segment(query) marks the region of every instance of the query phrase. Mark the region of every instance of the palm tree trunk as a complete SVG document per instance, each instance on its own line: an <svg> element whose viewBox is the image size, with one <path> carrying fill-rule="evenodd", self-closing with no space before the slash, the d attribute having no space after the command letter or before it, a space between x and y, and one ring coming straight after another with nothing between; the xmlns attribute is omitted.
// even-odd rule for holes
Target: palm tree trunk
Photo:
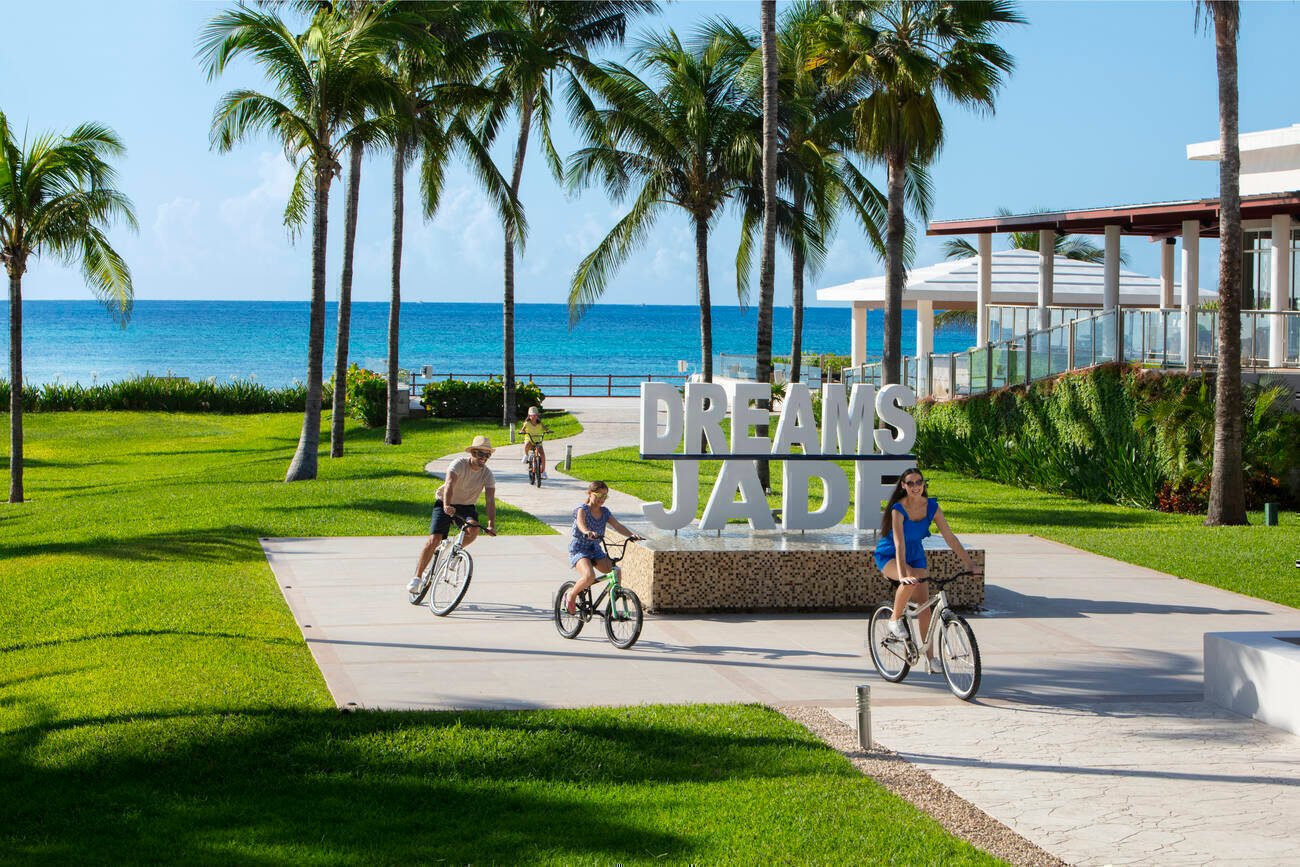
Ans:
<svg viewBox="0 0 1300 867"><path fill-rule="evenodd" d="M11 263L9 277L9 316L10 320L9 339L10 396L9 405L11 427L10 432L10 480L9 503L20 503L24 502L23 479L24 461L23 457L22 348L22 312L20 264Z"/></svg>
<svg viewBox="0 0 1300 867"><path fill-rule="evenodd" d="M903 256L906 227L904 208L904 188L906 161L900 150L887 153L888 175L888 200L886 242L886 270L887 276L882 359L882 384L900 383L901 363L902 299L905 276Z"/></svg>
<svg viewBox="0 0 1300 867"><path fill-rule="evenodd" d="M325 268L329 191L331 179L330 169L323 165L325 157L317 157L313 222L312 274L306 404L302 429L298 446L286 475L286 482L315 479L317 475L322 395L322 365L325 311Z"/></svg>
<svg viewBox="0 0 1300 867"><path fill-rule="evenodd" d="M350 309L359 191L363 146L358 140L350 144L350 160L348 184L345 194L345 233L341 279L339 295L335 370L331 425L331 457L342 457L344 450L346 411L346 385L350 340Z"/></svg>
<svg viewBox="0 0 1300 867"><path fill-rule="evenodd" d="M775 263L777 106L777 50L775 32L775 0L761 0L762 55L764 75L763 82L763 148L762 163L764 210L762 247L760 265L760 292L756 346L756 377L759 382L773 382L772 345ZM770 490L770 466L768 461L760 460L757 464L759 480L764 490ZM768 424L756 425L756 434L761 437L768 436ZM770 402L764 401L765 408L770 407Z"/></svg>
<svg viewBox="0 0 1300 867"><path fill-rule="evenodd" d="M503 313L503 425L512 428L516 419L515 394L514 321L514 252L517 227L508 224L505 228ZM520 124L511 179L511 192L517 201L530 130L533 99L531 93L526 95L520 108Z"/></svg>
<svg viewBox="0 0 1300 867"><path fill-rule="evenodd" d="M1241 262L1242 244L1239 178L1237 33L1240 9L1236 2L1209 3L1214 24L1222 154L1220 170L1219 342L1213 462L1206 525L1239 525L1247 523L1243 474L1243 427L1241 371L1240 318L1242 283Z"/></svg>
<svg viewBox="0 0 1300 867"><path fill-rule="evenodd" d="M713 369L711 321L711 307L708 264L708 229L707 218L695 216L695 234L697 265L697 280L700 311L701 353L701 372L703 381L712 383Z"/></svg>
<svg viewBox="0 0 1300 867"><path fill-rule="evenodd" d="M396 445L401 443L399 396L397 377L398 367L401 290L401 271L404 222L404 177L406 166L406 139L399 136L394 151L392 220L393 226L391 261L391 290L388 326L387 367L387 412L385 444Z"/></svg>
<svg viewBox="0 0 1300 867"><path fill-rule="evenodd" d="M800 382L802 357L802 330L804 314L804 272L806 266L802 243L794 243L791 250L792 270L792 335L790 357L790 382ZM801 225L804 217L804 206L801 196L796 195L794 206L796 225Z"/></svg>

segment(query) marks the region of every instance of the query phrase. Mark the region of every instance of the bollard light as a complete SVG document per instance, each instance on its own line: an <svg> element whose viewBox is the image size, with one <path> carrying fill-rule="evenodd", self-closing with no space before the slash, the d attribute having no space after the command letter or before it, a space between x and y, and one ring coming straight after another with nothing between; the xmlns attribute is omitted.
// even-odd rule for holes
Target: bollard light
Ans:
<svg viewBox="0 0 1300 867"><path fill-rule="evenodd" d="M1278 526L1279 520L1279 503L1264 503L1264 522L1265 526Z"/></svg>
<svg viewBox="0 0 1300 867"><path fill-rule="evenodd" d="M515 430L513 425L509 425L509 443L514 445L515 441Z"/></svg>
<svg viewBox="0 0 1300 867"><path fill-rule="evenodd" d="M870 751L872 746L870 703L870 685L862 684L857 687L858 733L859 745L863 751Z"/></svg>
<svg viewBox="0 0 1300 867"><path fill-rule="evenodd" d="M572 470L572 444L566 444L565 471L568 472Z"/></svg>

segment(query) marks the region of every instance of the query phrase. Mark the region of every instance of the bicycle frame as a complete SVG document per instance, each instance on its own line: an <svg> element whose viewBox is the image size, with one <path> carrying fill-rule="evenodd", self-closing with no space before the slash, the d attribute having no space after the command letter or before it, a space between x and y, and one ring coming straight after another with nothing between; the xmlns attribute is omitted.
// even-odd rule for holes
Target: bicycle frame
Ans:
<svg viewBox="0 0 1300 867"><path fill-rule="evenodd" d="M609 551L609 547L602 536L600 540L608 558L614 563L613 568L607 573L596 575L596 582L605 582L605 586L597 597L591 603L591 613L597 614L603 617L604 613L600 610L600 606L613 591L621 584L618 563L623 558L629 539L625 539L623 543L615 545L620 548L620 556L614 557ZM590 598L591 589L590 587L582 592Z"/></svg>
<svg viewBox="0 0 1300 867"><path fill-rule="evenodd" d="M949 608L946 592L942 587L935 596L929 598L923 606L910 603L903 616L908 623L909 633L920 651L937 650L936 641L943 618L942 613ZM920 635L919 620L921 613L933 609L929 627L924 636ZM926 657L927 669L930 664L930 656L927 652Z"/></svg>

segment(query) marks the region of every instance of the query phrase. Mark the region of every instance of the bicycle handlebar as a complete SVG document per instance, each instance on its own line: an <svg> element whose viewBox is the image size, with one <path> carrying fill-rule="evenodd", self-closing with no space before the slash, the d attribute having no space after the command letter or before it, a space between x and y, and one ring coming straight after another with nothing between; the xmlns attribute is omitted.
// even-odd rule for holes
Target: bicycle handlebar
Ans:
<svg viewBox="0 0 1300 867"><path fill-rule="evenodd" d="M490 530L476 520L465 518L458 514L454 514L448 516L456 526L462 529L470 527L477 527L490 535L495 536L496 530Z"/></svg>
<svg viewBox="0 0 1300 867"><path fill-rule="evenodd" d="M607 556L612 562L617 563L626 556L626 547L630 541L644 540L644 537L634 534L627 537L620 543L611 543L607 541L604 535L599 536L596 541L600 542L605 551ZM612 554L610 550L611 546L619 548L619 553L617 557Z"/></svg>

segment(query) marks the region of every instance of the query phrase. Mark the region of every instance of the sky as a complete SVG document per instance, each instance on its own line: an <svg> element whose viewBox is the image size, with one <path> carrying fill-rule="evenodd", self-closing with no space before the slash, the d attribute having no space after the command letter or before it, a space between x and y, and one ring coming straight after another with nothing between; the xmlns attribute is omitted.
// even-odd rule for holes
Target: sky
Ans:
<svg viewBox="0 0 1300 867"><path fill-rule="evenodd" d="M278 146L266 139L252 139L221 155L209 147L210 116L220 95L236 87L267 87L251 63L242 63L216 81L208 81L195 58L195 41L204 23L231 3L153 1L51 0L7 5L5 49L0 55L0 108L19 135L68 130L90 119L113 127L128 149L118 164L120 187L134 203L140 226L138 235L118 226L110 235L132 270L136 299L307 300L310 281L310 233L291 243L280 221L292 174ZM1217 196L1217 163L1186 160L1185 144L1218 138L1214 40L1194 27L1193 2L1038 2L1020 6L1029 24L1008 29L1002 41L1017 63L990 116L948 105L944 113L946 143L932 168L935 220L987 216L1004 206L1014 211L1101 206ZM500 223L466 171L453 169L439 214L426 222L416 201L414 172L409 178L402 297L412 300L499 301L502 290L502 240ZM628 203L612 202L598 186L571 197L553 180L535 143L529 150L521 194L531 227L526 248L515 264L517 301L563 303L576 265L625 212ZM1286 2L1243 2L1240 54L1240 127L1243 132L1287 126L1300 120L1284 64L1300 26L1300 5ZM671 212L608 285L605 302L696 304L694 246L685 215ZM383 302L389 294L392 174L390 158L378 153L363 168L353 298ZM683 0L633 24L632 34L671 27L684 34L714 15L757 29L759 2ZM821 273L807 281L810 290L884 272L859 232L844 222ZM714 304L733 304L738 221L729 213L710 236L710 269ZM32 264L22 286L25 299L90 298L78 271L45 259ZM331 298L338 293L343 185L336 184L332 198L328 285ZM1132 270L1159 275L1159 246L1140 238L1122 242ZM783 254L777 259L777 305L790 304L789 261ZM941 238L924 238L915 263L919 267L941 260ZM1202 285L1215 285L1217 243L1202 248ZM556 138L562 154L579 144L565 127ZM507 142L496 153L504 172L511 160ZM883 188L884 170L876 167L871 176Z"/></svg>

